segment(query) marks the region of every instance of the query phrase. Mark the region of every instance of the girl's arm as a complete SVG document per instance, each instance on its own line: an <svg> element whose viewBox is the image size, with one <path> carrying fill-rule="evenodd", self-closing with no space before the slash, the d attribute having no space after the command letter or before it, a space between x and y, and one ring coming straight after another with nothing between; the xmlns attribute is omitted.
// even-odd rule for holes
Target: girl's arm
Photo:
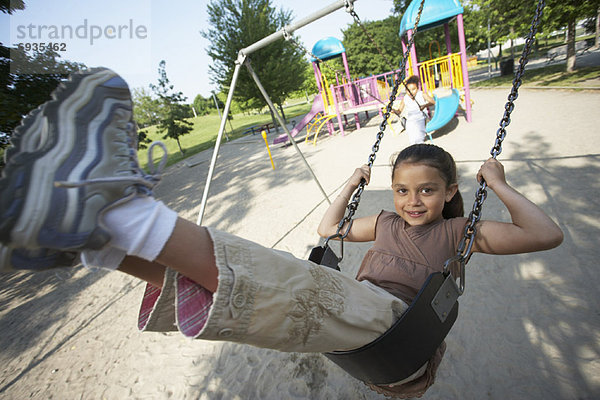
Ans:
<svg viewBox="0 0 600 400"><path fill-rule="evenodd" d="M399 116L400 116L405 106L404 102L404 98L402 98L397 109L393 109L394 112Z"/></svg>
<svg viewBox="0 0 600 400"><path fill-rule="evenodd" d="M346 208L354 192L360 183L361 179L365 179L368 185L370 178L370 169L366 164L361 167L357 168L340 193L331 204L323 216L318 228L318 233L321 237L326 238L336 233L339 223L344 216ZM375 240L375 227L377 219L377 215L366 217L354 219L349 233L345 240L356 242L371 241ZM347 224L345 224L340 233L345 233L347 228Z"/></svg>
<svg viewBox="0 0 600 400"><path fill-rule="evenodd" d="M423 91L422 93L424 98L426 102L426 104L420 106L420 109L423 110L428 107L431 106L435 105L435 101L427 92Z"/></svg>
<svg viewBox="0 0 600 400"><path fill-rule="evenodd" d="M563 234L560 228L537 206L507 184L505 178L504 169L501 163L491 157L482 166L478 174L478 180L484 178L488 187L494 191L509 211L513 223L508 223L484 220L477 224L477 233L472 251L492 254L513 254L547 250L558 246L563 241Z"/></svg>

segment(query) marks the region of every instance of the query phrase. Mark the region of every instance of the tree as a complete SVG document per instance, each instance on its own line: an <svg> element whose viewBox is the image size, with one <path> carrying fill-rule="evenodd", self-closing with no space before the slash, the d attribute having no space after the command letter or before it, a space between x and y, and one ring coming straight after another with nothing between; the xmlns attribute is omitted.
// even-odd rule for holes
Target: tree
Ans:
<svg viewBox="0 0 600 400"><path fill-rule="evenodd" d="M5 140L18 125L21 119L31 110L50 99L50 94L70 73L86 67L84 65L67 61L58 60L60 55L50 50L40 53L27 53L23 49L7 47L0 43L0 133L3 138L0 142L0 168L3 164L3 150L9 143ZM0 0L0 12L11 14L16 11L25 9L25 3L21 0Z"/></svg>
<svg viewBox="0 0 600 400"><path fill-rule="evenodd" d="M293 97L297 97L308 96L309 92L311 94L318 92L318 88L316 82L314 71L312 63L306 63L305 68L303 72L304 76L303 79L303 83L298 90L291 93L290 95Z"/></svg>
<svg viewBox="0 0 600 400"><path fill-rule="evenodd" d="M58 86L60 82L68 78L69 74L86 67L82 64L57 60L60 56L55 52L50 50L30 54L19 48L9 48L0 45L0 132L10 133L18 125L23 116L36 107L50 99L51 92Z"/></svg>
<svg viewBox="0 0 600 400"><path fill-rule="evenodd" d="M348 61L351 70L351 74L355 76L368 76L374 74L378 74L398 68L401 57L402 49L398 29L400 22L400 17L396 16L391 16L383 20L361 22L365 29L364 31L355 21L343 31L343 43L347 53ZM369 35L371 36L376 45L370 40ZM383 56L379 53L378 48L382 51Z"/></svg>
<svg viewBox="0 0 600 400"><path fill-rule="evenodd" d="M17 10L21 10L25 9L25 5L23 0L0 0L0 12L11 14L15 11Z"/></svg>
<svg viewBox="0 0 600 400"><path fill-rule="evenodd" d="M491 46L500 45L500 53L498 57L502 57L502 43L511 39L511 57L514 57L514 48L512 44L514 40L527 34L535 8L535 4L529 1L525 2L518 0L471 0L462 2L464 13L463 12L466 45L471 54L487 47L489 21ZM444 43L444 33L440 28L417 32L418 37L416 41L417 53L428 52L428 48L422 48L435 41ZM407 0L394 0L394 12L402 16L411 1ZM452 43L457 43L458 39L455 24L450 24L451 30Z"/></svg>
<svg viewBox="0 0 600 400"><path fill-rule="evenodd" d="M195 98L192 104L197 115L200 116L209 114L211 109L215 109L214 101L211 97L205 98L202 95L198 94Z"/></svg>
<svg viewBox="0 0 600 400"><path fill-rule="evenodd" d="M27 53L24 49L7 47L0 43L0 131L9 134L17 126L24 115L41 104L50 99L50 94L62 80L66 79L70 73L84 67L84 65L65 61L59 61L59 54L51 50L39 53ZM9 14L25 8L24 2L20 0L0 0L0 11Z"/></svg>
<svg viewBox="0 0 600 400"><path fill-rule="evenodd" d="M543 24L542 28L544 32L550 32L563 27L567 27L567 63L566 68L567 72L573 72L576 66L575 37L575 30L577 21L596 16L600 5L600 0L548 0L544 12Z"/></svg>
<svg viewBox="0 0 600 400"><path fill-rule="evenodd" d="M210 44L207 50L208 55L214 60L209 69L212 81L218 84L223 91L231 82L236 61L240 50L279 30L291 21L291 11L276 10L271 4L271 0L212 0L208 5L208 11L210 28L202 32L203 37L209 40ZM253 68L273 102L283 111L282 103L291 92L299 89L303 82L306 61L303 52L285 40L278 40L251 54ZM248 71L244 68L240 71L234 96L245 109L265 107L266 102Z"/></svg>
<svg viewBox="0 0 600 400"><path fill-rule="evenodd" d="M159 100L152 97L152 94L147 90L143 88L136 89L133 89L132 97L134 108L134 117L139 127L144 128L149 126L158 124L160 121L161 104Z"/></svg>
<svg viewBox="0 0 600 400"><path fill-rule="evenodd" d="M160 109L159 113L160 121L158 125L159 131L163 131L163 138L171 138L176 140L181 154L185 154L180 142L180 137L188 133L192 130L192 125L183 119L189 117L190 109L189 105L184 104L187 98L180 92L173 91L174 86L170 84L166 71L166 63L163 59L159 64L159 74L158 85L151 84L150 86L160 102Z"/></svg>
<svg viewBox="0 0 600 400"><path fill-rule="evenodd" d="M596 49L600 48L600 5L599 5L597 10L597 14L595 20L595 43L594 48Z"/></svg>

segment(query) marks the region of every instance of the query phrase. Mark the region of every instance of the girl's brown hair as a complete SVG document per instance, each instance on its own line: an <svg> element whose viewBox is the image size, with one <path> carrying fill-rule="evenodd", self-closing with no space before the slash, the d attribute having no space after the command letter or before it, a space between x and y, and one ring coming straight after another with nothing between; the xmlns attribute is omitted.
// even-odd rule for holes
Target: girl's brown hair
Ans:
<svg viewBox="0 0 600 400"><path fill-rule="evenodd" d="M392 163L393 167L392 174L393 181L395 170L403 163L423 164L437 169L446 183L447 187L453 184L457 184L457 176L456 165L451 155L440 147L429 144L416 144L406 148L396 155L392 157ZM444 219L460 217L464 216L464 208L462 196L458 190L450 201L445 203L442 213Z"/></svg>

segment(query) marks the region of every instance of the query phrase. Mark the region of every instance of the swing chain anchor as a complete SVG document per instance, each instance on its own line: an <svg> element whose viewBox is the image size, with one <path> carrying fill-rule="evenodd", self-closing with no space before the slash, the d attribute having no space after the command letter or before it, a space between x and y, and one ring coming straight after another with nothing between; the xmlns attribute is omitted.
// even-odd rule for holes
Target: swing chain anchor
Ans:
<svg viewBox="0 0 600 400"><path fill-rule="evenodd" d="M348 226L344 234L340 233L343 226L346 222L346 219L343 219L338 226L336 233L328 237L325 241L323 247L325 248L329 247L329 241L333 239L340 239L340 257L337 257L339 262L341 262L344 256L344 240L348 235L350 231L353 221L351 218L348 222Z"/></svg>
<svg viewBox="0 0 600 400"><path fill-rule="evenodd" d="M459 267L459 276L458 296L463 295L465 288L466 265L472 253L472 248L474 241L473 239L476 232L476 228L466 233L458 245L457 254L445 261L443 268L443 275L447 277L451 275L450 268L453 264L458 263Z"/></svg>
<svg viewBox="0 0 600 400"><path fill-rule="evenodd" d="M352 15L354 15L351 13L354 13L354 0L345 0L345 10Z"/></svg>

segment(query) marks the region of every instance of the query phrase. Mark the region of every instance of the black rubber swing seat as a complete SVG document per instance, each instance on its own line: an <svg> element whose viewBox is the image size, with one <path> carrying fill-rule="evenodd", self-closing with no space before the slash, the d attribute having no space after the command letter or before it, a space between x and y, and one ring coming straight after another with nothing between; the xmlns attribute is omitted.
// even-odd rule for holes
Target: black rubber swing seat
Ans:
<svg viewBox="0 0 600 400"><path fill-rule="evenodd" d="M458 288L452 276L445 277L443 273L439 272L430 275L425 283L405 313L382 335L372 342L360 348L348 351L337 351L323 354L355 378L367 383L378 385L392 384L410 377L432 357L447 335L458 316Z"/></svg>

